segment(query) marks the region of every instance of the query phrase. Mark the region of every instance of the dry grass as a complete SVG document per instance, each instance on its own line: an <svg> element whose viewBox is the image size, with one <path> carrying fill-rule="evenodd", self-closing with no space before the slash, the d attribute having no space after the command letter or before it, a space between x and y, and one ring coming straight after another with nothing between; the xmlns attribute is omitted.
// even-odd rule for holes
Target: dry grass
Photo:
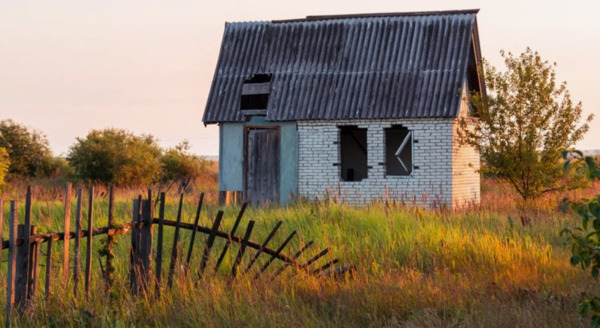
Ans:
<svg viewBox="0 0 600 328"><path fill-rule="evenodd" d="M513 206L516 197L507 185L486 179L483 186L482 206L461 211L437 211L379 203L366 208L354 208L340 204L301 202L290 207L250 209L245 218L257 220L253 239L263 240L277 220L284 220L283 229L272 243L277 246L288 232L299 230L299 237L293 243L293 249L313 238L320 247L331 247L332 256L358 267L354 275L339 279L316 277L292 270L272 281L268 277L254 281L249 274L232 280L226 272L233 258L226 258L220 274L197 279L195 273L176 282L177 288L159 300L149 297L133 297L127 292L128 246L129 236L118 237L116 298L111 301L96 270L92 300L72 299L69 292L64 292L58 279L59 269L53 283L58 287L47 302L39 294L36 306L22 317L13 319L16 325L32 327L93 326L271 327L275 326L306 327L585 327L575 313L576 306L586 294L600 294L600 287L584 272L569 265L569 253L558 234L564 226L576 224L577 218L559 211L556 204L563 196L576 197L600 193L600 187L596 185L587 190L559 195L547 195L526 213L532 220L524 226L517 218L524 211ZM33 212L41 231L61 231L62 204L59 196L35 203ZM129 200L142 190L120 190L116 210L118 223L128 221L131 209ZM106 195L99 193L95 211L98 225L106 224ZM219 208L214 198L205 208L200 222L208 226ZM184 208L184 221L192 221L195 197L187 196ZM224 229L230 229L238 208L225 208ZM171 193L168 199L167 216L174 217L176 197ZM187 232L182 235L182 248L186 249L189 236ZM217 190L212 182L198 189ZM192 262L192 268L199 263L198 252ZM0 307L4 300L3 289L0 293ZM224 245L218 240L215 251ZM315 247L304 259L317 252ZM165 256L171 252L167 246Z"/></svg>

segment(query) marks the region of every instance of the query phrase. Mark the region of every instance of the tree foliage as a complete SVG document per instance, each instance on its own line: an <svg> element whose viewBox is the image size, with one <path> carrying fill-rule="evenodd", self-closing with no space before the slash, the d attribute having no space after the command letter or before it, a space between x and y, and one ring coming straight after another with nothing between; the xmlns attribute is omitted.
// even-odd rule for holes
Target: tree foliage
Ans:
<svg viewBox="0 0 600 328"><path fill-rule="evenodd" d="M70 148L68 159L79 176L87 181L118 185L139 185L152 183L159 179L161 174L161 158L162 152L155 138L149 135L136 136L129 132L121 129L108 128L103 130L93 130L84 138L77 138L76 143Z"/></svg>
<svg viewBox="0 0 600 328"><path fill-rule="evenodd" d="M485 163L483 170L509 181L524 200L535 198L546 192L568 187L574 180L565 181L561 168L561 152L571 147L583 137L593 116L587 117L584 123L578 126L582 113L582 103L573 104L565 82L558 84L556 80L555 65L543 60L538 53L528 49L518 57L501 51L506 67L505 73L498 71L485 61L482 69L485 73L487 96L476 94L471 95L471 100L480 123L469 129L469 119L461 119L459 132L464 142L478 148Z"/></svg>
<svg viewBox="0 0 600 328"><path fill-rule="evenodd" d="M36 130L28 128L9 119L0 121L0 147L5 148L9 156L10 162L8 173L18 175L34 177L45 176L53 172L53 157L46 137L40 132Z"/></svg>
<svg viewBox="0 0 600 328"><path fill-rule="evenodd" d="M2 191L4 187L5 183L5 178L8 172L10 164L10 161L8 153L5 148L0 147L0 191Z"/></svg>
<svg viewBox="0 0 600 328"><path fill-rule="evenodd" d="M186 185L201 175L204 168L204 161L200 158L189 153L190 146L188 141L184 141L175 147L167 149L161 159L162 167L162 173L161 182L180 181L184 180L184 184Z"/></svg>
<svg viewBox="0 0 600 328"><path fill-rule="evenodd" d="M570 260L571 264L580 266L584 271L589 269L592 277L597 281L600 271L600 195L597 195L590 199L582 199L577 202L570 202L567 198L563 199L563 211L570 209L579 215L581 219L581 225L571 228L565 228L560 234L567 237L566 243L571 245L572 256ZM565 152L563 156L566 160L564 167L565 172L574 171L578 171L591 180L600 180L600 169L595 161L592 157L584 157L581 152ZM589 313L592 315L590 323L592 327L600 327L600 298L596 296L591 296L584 300L578 307L578 313L583 317Z"/></svg>

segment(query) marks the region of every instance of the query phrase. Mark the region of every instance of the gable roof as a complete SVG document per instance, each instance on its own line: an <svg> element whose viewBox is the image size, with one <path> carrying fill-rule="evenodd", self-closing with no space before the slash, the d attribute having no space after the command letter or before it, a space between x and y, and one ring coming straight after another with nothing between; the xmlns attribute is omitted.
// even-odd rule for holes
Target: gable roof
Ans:
<svg viewBox="0 0 600 328"><path fill-rule="evenodd" d="M203 118L205 124L221 122L241 122L245 119L239 109L244 81L257 74L272 74L266 119L271 121L321 119L354 119L422 117L454 117L458 115L461 97L459 91L467 80L467 66L474 66L481 61L476 22L477 9L464 11L328 16L309 16L305 19L265 22L226 23L220 54ZM483 86L479 80L476 85Z"/></svg>

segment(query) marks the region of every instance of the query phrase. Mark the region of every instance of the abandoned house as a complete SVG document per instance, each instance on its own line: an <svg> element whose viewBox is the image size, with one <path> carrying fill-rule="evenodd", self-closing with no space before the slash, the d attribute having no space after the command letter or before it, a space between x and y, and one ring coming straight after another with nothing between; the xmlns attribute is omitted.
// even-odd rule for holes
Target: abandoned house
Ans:
<svg viewBox="0 0 600 328"><path fill-rule="evenodd" d="M326 16L312 16L294 20L226 23L219 58L203 118L204 124L220 124L219 187L222 201L247 201L252 204L270 203L287 204L298 196L310 199L334 198L353 204L359 204L381 198L393 199L428 206L442 205L456 207L480 202L479 154L475 149L460 144L457 138L458 119L465 116L471 124L478 124L467 96L472 92L485 92L485 87L477 67L481 60L476 18L477 9L457 11Z"/></svg>

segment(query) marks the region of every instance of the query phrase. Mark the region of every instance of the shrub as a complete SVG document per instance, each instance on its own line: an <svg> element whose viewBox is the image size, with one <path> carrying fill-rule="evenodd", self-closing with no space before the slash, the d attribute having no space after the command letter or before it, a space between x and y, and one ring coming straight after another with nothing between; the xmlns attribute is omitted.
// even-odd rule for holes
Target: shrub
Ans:
<svg viewBox="0 0 600 328"><path fill-rule="evenodd" d="M201 173L205 170L205 160L193 155L188 152L190 147L188 141L184 141L175 147L167 149L161 159L162 167L161 183L178 182L182 182L182 186L186 186L192 181L199 177Z"/></svg>
<svg viewBox="0 0 600 328"><path fill-rule="evenodd" d="M93 130L84 138L78 138L75 144L70 148L68 160L80 178L92 182L119 185L136 185L149 184L159 179L161 174L161 164L160 160L162 152L155 138L150 135L137 136L125 130L109 128L102 130Z"/></svg>
<svg viewBox="0 0 600 328"><path fill-rule="evenodd" d="M0 147L5 148L8 154L10 161L8 172L10 174L33 177L46 176L51 173L53 160L52 154L46 137L40 132L36 130L28 128L9 119L0 121Z"/></svg>
<svg viewBox="0 0 600 328"><path fill-rule="evenodd" d="M5 179L6 175L8 172L10 164L10 160L8 154L8 153L5 148L0 147L0 191L2 191L5 183Z"/></svg>

